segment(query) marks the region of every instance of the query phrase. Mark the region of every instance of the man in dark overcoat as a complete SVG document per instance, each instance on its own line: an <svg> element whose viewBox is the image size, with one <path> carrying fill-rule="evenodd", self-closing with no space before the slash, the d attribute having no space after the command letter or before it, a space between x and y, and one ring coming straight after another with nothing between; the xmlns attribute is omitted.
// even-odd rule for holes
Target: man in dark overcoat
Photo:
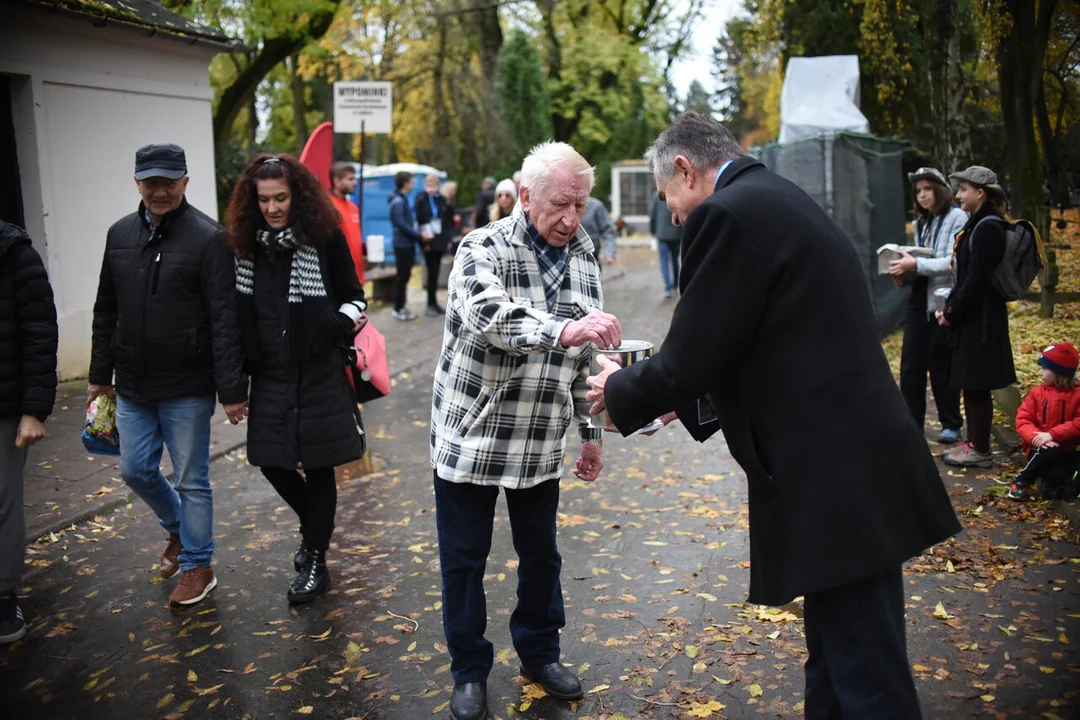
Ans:
<svg viewBox="0 0 1080 720"><path fill-rule="evenodd" d="M686 113L658 138L645 157L676 225L684 225L679 300L665 342L652 359L621 369L607 361L603 373L588 380L594 413L605 407L624 436L674 412L695 439L704 441L720 429L748 480L751 552L750 602L778 606L804 595L806 642L806 718L918 719L920 712L906 650L901 563L959 531L959 525L931 455L896 386L876 334L874 318L861 264L850 240L807 194L747 156L726 128L697 113Z"/></svg>

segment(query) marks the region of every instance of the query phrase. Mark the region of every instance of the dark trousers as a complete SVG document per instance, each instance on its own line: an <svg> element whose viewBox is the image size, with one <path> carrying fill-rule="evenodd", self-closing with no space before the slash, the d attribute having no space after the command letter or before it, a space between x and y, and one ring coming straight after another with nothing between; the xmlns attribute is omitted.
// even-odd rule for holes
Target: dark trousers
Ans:
<svg viewBox="0 0 1080 720"><path fill-rule="evenodd" d="M394 286L394 310L400 310L406 308L407 294L407 288L413 266L415 262L415 249L411 247L405 248L395 247L396 276Z"/></svg>
<svg viewBox="0 0 1080 720"><path fill-rule="evenodd" d="M443 253L440 251L432 251L423 253L427 272L427 303L428 307L437 306L437 293L440 270L441 270L441 260Z"/></svg>
<svg viewBox="0 0 1080 720"><path fill-rule="evenodd" d="M948 385L948 372L951 353L944 330L939 325L935 317L927 314L925 285L920 283L916 287L909 302L904 331L900 370L900 389L909 409L917 423L922 427L925 423L927 374L930 382L941 425L945 429L959 430L963 423L960 408L960 393Z"/></svg>
<svg viewBox="0 0 1080 720"><path fill-rule="evenodd" d="M806 664L805 719L812 720L919 720L921 714L907 654L904 615L904 591L901 568L824 592L806 594L804 607L806 640L809 652Z"/></svg>
<svg viewBox="0 0 1080 720"><path fill-rule="evenodd" d="M993 405L991 390L968 390L963 390L964 406L968 429L967 428L968 440L978 452L989 453L991 448L990 442L991 436Z"/></svg>
<svg viewBox="0 0 1080 720"><path fill-rule="evenodd" d="M1064 453L1061 447L1049 448L1031 449L1028 454L1028 462L1017 476L1016 480L1033 488L1040 477L1047 488L1054 489L1059 488L1072 479L1077 470L1077 453Z"/></svg>
<svg viewBox="0 0 1080 720"><path fill-rule="evenodd" d="M486 681L493 664L493 646L485 637L487 614L483 577L491 545L495 505L499 487L447 482L434 475L439 550L441 566L444 633L452 660L451 669L455 684ZM528 489L505 489L514 547L519 557L517 603L509 622L513 645L525 667L540 667L560 660L559 630L566 624L560 578L561 558L556 545L556 514L559 496L559 480L550 480Z"/></svg>
<svg viewBox="0 0 1080 720"><path fill-rule="evenodd" d="M260 470L278 493L299 517L301 534L313 549L327 550L334 530L337 496L334 468L318 468L306 469L303 476L295 469L264 467Z"/></svg>

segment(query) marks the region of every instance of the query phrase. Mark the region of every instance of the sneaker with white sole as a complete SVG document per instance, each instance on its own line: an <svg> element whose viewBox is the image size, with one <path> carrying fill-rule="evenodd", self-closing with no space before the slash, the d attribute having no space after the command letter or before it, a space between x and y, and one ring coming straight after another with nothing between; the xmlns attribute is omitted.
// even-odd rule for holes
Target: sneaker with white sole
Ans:
<svg viewBox="0 0 1080 720"><path fill-rule="evenodd" d="M988 468L993 466L993 458L991 453L982 453L976 450L972 444L966 444L953 452L947 453L942 458L944 463L951 466L968 467L981 467Z"/></svg>
<svg viewBox="0 0 1080 720"><path fill-rule="evenodd" d="M411 321L417 319L417 316L407 308L403 308L398 310L394 310L392 314L395 319L401 321Z"/></svg>
<svg viewBox="0 0 1080 720"><path fill-rule="evenodd" d="M191 606L201 601L218 585L212 567L197 567L183 572L179 583L170 595L168 603L172 606Z"/></svg>
<svg viewBox="0 0 1080 720"><path fill-rule="evenodd" d="M1027 500L1030 496L1030 490L1028 484L1021 480L1015 480L1012 484L1006 496L1010 499L1021 501Z"/></svg>
<svg viewBox="0 0 1080 720"><path fill-rule="evenodd" d="M0 597L0 645L13 643L24 637L26 633L26 624L15 592L11 592L8 596Z"/></svg>
<svg viewBox="0 0 1080 720"><path fill-rule="evenodd" d="M959 429L947 428L943 428L938 437L938 443L943 444L953 444L959 441L960 433Z"/></svg>

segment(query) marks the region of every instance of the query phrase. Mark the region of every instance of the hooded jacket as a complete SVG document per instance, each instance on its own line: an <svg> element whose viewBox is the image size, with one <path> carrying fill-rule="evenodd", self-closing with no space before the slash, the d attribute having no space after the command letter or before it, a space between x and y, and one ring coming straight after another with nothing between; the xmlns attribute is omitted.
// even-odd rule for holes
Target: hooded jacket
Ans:
<svg viewBox="0 0 1080 720"><path fill-rule="evenodd" d="M30 237L19 227L0 221L0 418L7 419L31 415L43 421L52 413L56 395L58 330L53 292L41 257L32 246Z"/></svg>

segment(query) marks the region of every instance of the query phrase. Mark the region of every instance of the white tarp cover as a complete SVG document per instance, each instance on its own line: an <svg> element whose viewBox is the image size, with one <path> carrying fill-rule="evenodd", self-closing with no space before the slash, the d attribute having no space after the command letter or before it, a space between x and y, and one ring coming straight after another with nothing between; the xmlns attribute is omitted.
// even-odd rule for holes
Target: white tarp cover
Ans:
<svg viewBox="0 0 1080 720"><path fill-rule="evenodd" d="M858 57L854 55L817 57L795 57L788 60L781 96L781 119L779 143L784 144L806 138L833 134L843 131L869 133L869 123L858 107L860 74Z"/></svg>

